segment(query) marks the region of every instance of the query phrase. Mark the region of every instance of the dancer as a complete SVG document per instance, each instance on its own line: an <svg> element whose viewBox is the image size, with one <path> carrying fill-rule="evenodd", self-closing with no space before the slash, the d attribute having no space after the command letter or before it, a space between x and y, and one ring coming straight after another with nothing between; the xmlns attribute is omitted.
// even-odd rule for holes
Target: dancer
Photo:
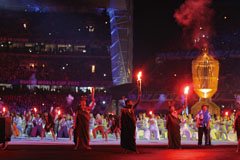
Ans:
<svg viewBox="0 0 240 160"><path fill-rule="evenodd" d="M159 127L158 129L157 119L156 121L155 116L153 113L151 116L150 114L150 119L148 121L149 125L149 129L150 133L149 136L149 140L153 139L152 138L152 134L153 135L155 140L160 140Z"/></svg>
<svg viewBox="0 0 240 160"><path fill-rule="evenodd" d="M57 140L56 139L54 132L54 122L53 117L51 113L52 113L53 108L52 106L50 113L46 112L44 112L44 116L43 119L45 123L45 126L42 130L41 136L41 140L43 140L43 136L45 135L45 132L49 132L49 131L52 133L53 141Z"/></svg>
<svg viewBox="0 0 240 160"><path fill-rule="evenodd" d="M109 129L107 129L107 131L105 133L106 142L108 139L108 133L115 133L116 139L117 141L118 139L118 134L120 135L119 123L119 119L118 116L114 115L109 115L108 125Z"/></svg>
<svg viewBox="0 0 240 160"><path fill-rule="evenodd" d="M97 113L95 122L96 128L94 128L92 132L93 134L94 139L96 139L96 132L100 131L102 135L103 140L104 138L104 128L101 115L99 113L98 115Z"/></svg>
<svg viewBox="0 0 240 160"><path fill-rule="evenodd" d="M73 124L74 120L73 122L73 116L72 116L69 114L67 114L67 126L68 130L69 140L72 141L72 137L74 129L73 128Z"/></svg>
<svg viewBox="0 0 240 160"><path fill-rule="evenodd" d="M185 98L185 103L184 107L176 111L174 106L175 102L171 103L169 101L170 110L167 116L166 125L166 127L168 131L168 148L171 149L181 149L181 144L180 127L180 118L179 120L178 115L186 108L187 104L186 100Z"/></svg>
<svg viewBox="0 0 240 160"><path fill-rule="evenodd" d="M39 113L37 113L35 119L33 120L33 124L34 128L33 126L31 133L31 137L34 137L41 136L42 130L42 121L41 114Z"/></svg>
<svg viewBox="0 0 240 160"><path fill-rule="evenodd" d="M59 123L59 130L57 136L59 138L69 138L69 134L68 129L67 119L65 115L61 117Z"/></svg>
<svg viewBox="0 0 240 160"><path fill-rule="evenodd" d="M136 139L135 135L136 131L136 118L134 112L134 110L139 103L140 103L141 95L141 91L139 85L138 86L138 98L135 104L130 100L126 100L125 103L126 104L121 110L120 120L121 136L121 147L123 148L123 152L126 152L131 151L136 152Z"/></svg>
<svg viewBox="0 0 240 160"><path fill-rule="evenodd" d="M89 133L90 114L90 112L95 104L94 94L95 90L96 89L92 88L92 101L91 106L87 107L86 105L86 101L87 97L86 96L82 96L81 99L81 103L79 107L78 105L78 110L77 110L74 122L74 138L75 146L74 150L78 150L79 148L80 147L84 149L90 150L91 148L89 145L90 138Z"/></svg>
<svg viewBox="0 0 240 160"><path fill-rule="evenodd" d="M91 134L94 132L92 132L95 127L95 119L93 113L90 113L90 120L89 129L90 137L94 135Z"/></svg>
<svg viewBox="0 0 240 160"><path fill-rule="evenodd" d="M236 152L240 152L240 109L236 114L235 120L234 123L234 134L236 131L237 135L238 143Z"/></svg>
<svg viewBox="0 0 240 160"><path fill-rule="evenodd" d="M211 114L208 110L208 106L207 105L203 105L202 108L196 116L197 120L198 136L198 146L201 146L202 144L202 142L203 132L205 136L205 145L210 145L210 126Z"/></svg>
<svg viewBox="0 0 240 160"><path fill-rule="evenodd" d="M15 131L16 129L15 136L21 136L22 134L22 119L19 113L16 113L15 117L13 119L13 128L16 128Z"/></svg>

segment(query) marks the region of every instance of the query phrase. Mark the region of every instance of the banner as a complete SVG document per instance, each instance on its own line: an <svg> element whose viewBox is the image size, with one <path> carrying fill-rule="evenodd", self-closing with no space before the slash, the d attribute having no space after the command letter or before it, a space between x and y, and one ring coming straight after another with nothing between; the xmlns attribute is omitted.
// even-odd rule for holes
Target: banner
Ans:
<svg viewBox="0 0 240 160"><path fill-rule="evenodd" d="M112 82L110 81L101 81L103 82L95 81L49 81L33 80L20 80L19 83L21 85L48 85L53 86L51 85L62 86L87 86L85 87L90 86L112 86Z"/></svg>

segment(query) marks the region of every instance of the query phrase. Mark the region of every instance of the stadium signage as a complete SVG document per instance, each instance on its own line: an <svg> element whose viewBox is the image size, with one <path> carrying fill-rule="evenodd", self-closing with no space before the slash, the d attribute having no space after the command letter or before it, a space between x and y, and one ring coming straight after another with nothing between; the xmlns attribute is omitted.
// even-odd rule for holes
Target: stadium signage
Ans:
<svg viewBox="0 0 240 160"><path fill-rule="evenodd" d="M108 81L103 82L89 81L49 81L33 80L20 80L20 84L23 85L54 85L61 86L59 85L65 86L63 85L70 86L89 86L93 85L102 86L111 86L112 84L112 82Z"/></svg>

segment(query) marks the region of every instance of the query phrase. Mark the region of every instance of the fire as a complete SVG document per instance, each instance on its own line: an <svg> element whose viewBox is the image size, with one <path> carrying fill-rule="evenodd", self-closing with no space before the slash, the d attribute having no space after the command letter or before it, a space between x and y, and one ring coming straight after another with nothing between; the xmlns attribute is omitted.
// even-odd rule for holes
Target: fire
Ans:
<svg viewBox="0 0 240 160"><path fill-rule="evenodd" d="M58 110L57 114L58 112L58 115L61 115L61 110Z"/></svg>
<svg viewBox="0 0 240 160"><path fill-rule="evenodd" d="M6 107L3 107L3 113L7 112L6 111Z"/></svg>
<svg viewBox="0 0 240 160"><path fill-rule="evenodd" d="M137 76L139 81L140 79L141 81L142 73L142 72L140 71Z"/></svg>
<svg viewBox="0 0 240 160"><path fill-rule="evenodd" d="M226 113L225 111L225 116L228 116L229 114L228 110Z"/></svg>
<svg viewBox="0 0 240 160"><path fill-rule="evenodd" d="M153 113L153 111L149 111L149 114L152 115Z"/></svg>
<svg viewBox="0 0 240 160"><path fill-rule="evenodd" d="M184 90L184 94L186 94L186 96L189 92L190 87L188 86L186 86Z"/></svg>
<svg viewBox="0 0 240 160"><path fill-rule="evenodd" d="M37 108L35 106L34 108L34 112L37 112Z"/></svg>

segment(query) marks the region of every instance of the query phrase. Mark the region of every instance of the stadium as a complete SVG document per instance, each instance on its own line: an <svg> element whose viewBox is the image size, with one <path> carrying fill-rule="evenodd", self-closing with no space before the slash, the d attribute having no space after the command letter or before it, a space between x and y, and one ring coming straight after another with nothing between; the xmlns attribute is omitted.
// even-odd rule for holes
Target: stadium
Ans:
<svg viewBox="0 0 240 160"><path fill-rule="evenodd" d="M98 102L99 110L102 113L107 106L111 104L111 97L108 92L111 86L131 82L132 62L132 45L132 36L126 31L132 29L131 20L131 4L123 1L116 5L114 1L103 1L97 4L87 1L80 2L81 8L64 8L65 2L60 2L58 7L54 7L55 2L38 3L34 1L26 1L22 2L16 1L6 1L1 4L1 21L5 23L1 27L1 74L1 99L9 107L16 102L16 107L20 109L21 107L28 108L36 107L40 108L55 106L65 106L64 101L68 94L72 94L76 103L79 95L87 93L90 87L95 87L100 97ZM61 95L60 102L54 101L54 94ZM28 103L24 97L22 93L30 99ZM24 99L24 102L20 102L20 99Z"/></svg>
<svg viewBox="0 0 240 160"><path fill-rule="evenodd" d="M200 55L203 50L192 47L182 47L185 42L176 33L168 45L159 48L151 59L146 61L142 68L143 75L142 79L137 79L138 68L133 66L134 48L133 14L134 4L133 0L67 0L47 0L43 1L31 0L0 0L0 115L11 117L12 145L52 144L57 145L72 145L72 131L75 114L83 97L86 96L87 105L92 106L91 95L95 95L94 107L90 114L90 127L89 132L91 140L91 145L119 145L117 131L106 132L119 120L121 110L127 105L127 100L138 101L139 85L140 80L141 101L135 110L136 120L136 135L137 143L141 145L167 145L168 133L166 120L173 101L178 110L188 101L186 108L179 116L182 142L187 145L197 144L198 137L197 120L191 109L196 103L204 99L197 94L194 88L192 69L193 62ZM211 37L200 31L200 37L189 44L201 43L201 38L208 39L209 43L209 52L219 63L219 71L217 91L210 99L219 109L219 114L211 114L210 132L212 143L218 145L236 145L237 137L234 133L233 123L240 104L240 91L239 82L240 78L239 63L240 57L239 40L240 34L238 18L234 17L236 11L229 9L222 11L220 5L216 11L220 16L216 18L215 35ZM46 125L43 116L45 112L54 112L54 122L53 133L47 133L43 137L42 130ZM104 131L93 131L98 127L99 118ZM186 86L191 87L187 98L183 91ZM105 143L105 138L109 136L109 140ZM156 128L152 129L153 124ZM56 143L54 137L57 137Z"/></svg>

